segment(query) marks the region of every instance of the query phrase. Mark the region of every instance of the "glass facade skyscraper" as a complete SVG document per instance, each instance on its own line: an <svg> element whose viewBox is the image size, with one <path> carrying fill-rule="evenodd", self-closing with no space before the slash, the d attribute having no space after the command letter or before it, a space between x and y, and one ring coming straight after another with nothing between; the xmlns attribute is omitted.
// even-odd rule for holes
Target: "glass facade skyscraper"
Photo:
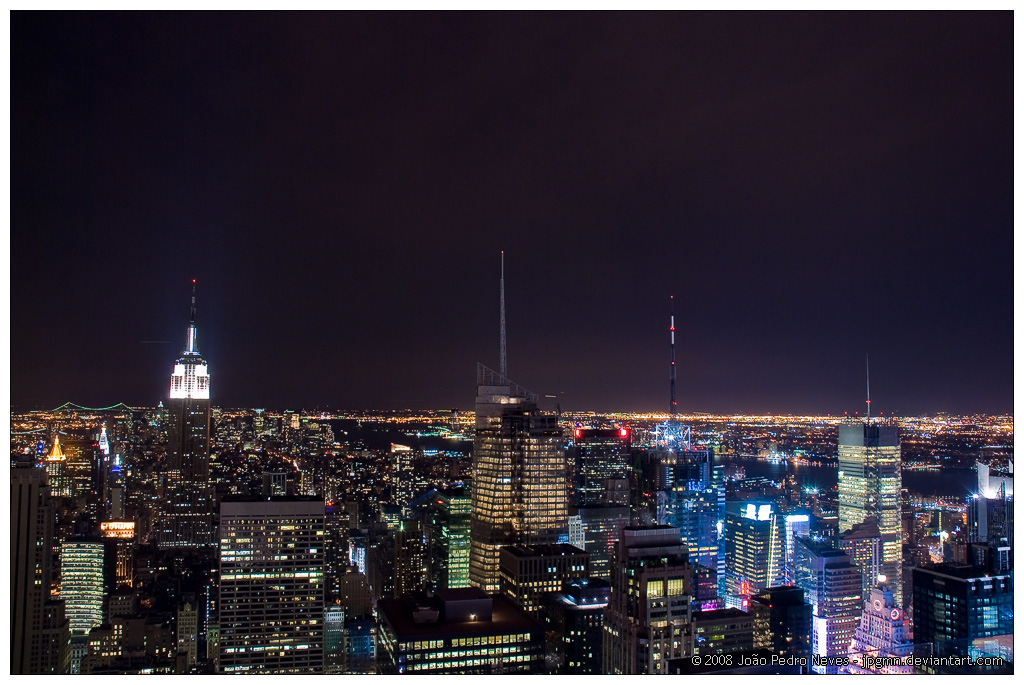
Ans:
<svg viewBox="0 0 1024 685"><path fill-rule="evenodd" d="M479 365L476 410L476 433L473 456L474 474L473 480L470 561L470 583L491 593L499 591L499 550L502 545L527 545L557 542L559 535L567 531L568 514L565 445L562 431L555 416L540 413L536 405L536 396L483 365Z"/></svg>
<svg viewBox="0 0 1024 685"><path fill-rule="evenodd" d="M871 517L877 524L881 542L880 575L885 576L884 582L892 590L896 604L903 607L902 584L901 487L900 440L897 426L880 423L840 423L838 434L838 460L839 534L844 534Z"/></svg>

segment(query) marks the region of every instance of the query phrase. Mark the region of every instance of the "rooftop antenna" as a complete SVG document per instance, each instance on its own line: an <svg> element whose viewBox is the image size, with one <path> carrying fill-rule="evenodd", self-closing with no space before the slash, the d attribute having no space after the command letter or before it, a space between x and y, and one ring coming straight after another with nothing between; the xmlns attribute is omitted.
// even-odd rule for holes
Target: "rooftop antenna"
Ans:
<svg viewBox="0 0 1024 685"><path fill-rule="evenodd" d="M196 311L196 279L192 279L192 293L191 302L190 321L191 325L195 323Z"/></svg>
<svg viewBox="0 0 1024 685"><path fill-rule="evenodd" d="M504 252L502 249L501 254L500 302L500 373L503 379L507 379L506 337L505 312L504 281Z"/></svg>
<svg viewBox="0 0 1024 685"><path fill-rule="evenodd" d="M675 331L674 322L674 296L670 296L670 397L670 417L675 418L677 406L676 395L676 371L675 356L674 335Z"/></svg>
<svg viewBox="0 0 1024 685"><path fill-rule="evenodd" d="M866 354L866 385L867 393L866 402L867 406L866 415L866 422L870 422L870 383L869 360L869 356L870 355Z"/></svg>

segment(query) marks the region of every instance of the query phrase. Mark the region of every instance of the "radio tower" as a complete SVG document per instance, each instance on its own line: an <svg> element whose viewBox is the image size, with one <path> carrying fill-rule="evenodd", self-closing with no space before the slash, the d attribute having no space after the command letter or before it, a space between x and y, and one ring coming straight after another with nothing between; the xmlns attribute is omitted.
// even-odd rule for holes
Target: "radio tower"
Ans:
<svg viewBox="0 0 1024 685"><path fill-rule="evenodd" d="M506 339L505 312L504 281L503 272L504 251L502 249L501 254L500 300L500 366L499 370L502 378L507 379Z"/></svg>
<svg viewBox="0 0 1024 685"><path fill-rule="evenodd" d="M676 389L676 368L675 357L674 334L675 330L674 323L674 296L670 296L670 398L670 416L674 419L677 410Z"/></svg>

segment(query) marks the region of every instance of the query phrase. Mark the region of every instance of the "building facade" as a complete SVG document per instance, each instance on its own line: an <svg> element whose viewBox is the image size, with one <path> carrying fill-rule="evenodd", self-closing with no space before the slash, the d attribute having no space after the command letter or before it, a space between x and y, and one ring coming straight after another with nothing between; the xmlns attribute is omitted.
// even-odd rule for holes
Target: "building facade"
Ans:
<svg viewBox="0 0 1024 685"><path fill-rule="evenodd" d="M839 534L843 535L869 518L873 518L878 528L881 541L881 555L879 575L884 576L886 585L892 589L897 605L903 606L902 584L901 497L901 453L898 426L879 423L851 422L840 424L838 434L838 454Z"/></svg>
<svg viewBox="0 0 1024 685"><path fill-rule="evenodd" d="M223 673L318 673L324 670L324 502L289 498L266 501L223 501L220 515L219 638L218 670Z"/></svg>
<svg viewBox="0 0 1024 685"><path fill-rule="evenodd" d="M483 365L478 365L478 394L476 404L476 434L474 443L470 561L470 583L489 592L499 591L499 550L501 546L555 543L567 530L567 474L564 438L556 416L543 414L536 407L536 396Z"/></svg>
<svg viewBox="0 0 1024 685"><path fill-rule="evenodd" d="M688 560L686 547L681 543L679 530L670 526L630 526L623 529L617 550L606 617L603 649L605 674L666 674L668 660L692 654L693 644L691 625L691 566Z"/></svg>

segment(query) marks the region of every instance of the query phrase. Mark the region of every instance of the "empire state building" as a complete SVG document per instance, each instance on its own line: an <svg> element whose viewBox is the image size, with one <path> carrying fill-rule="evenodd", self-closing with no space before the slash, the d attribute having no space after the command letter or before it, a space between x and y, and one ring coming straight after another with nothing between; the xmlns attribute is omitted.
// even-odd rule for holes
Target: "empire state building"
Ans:
<svg viewBox="0 0 1024 685"><path fill-rule="evenodd" d="M181 357L175 363L170 380L168 411L168 468L165 478L165 503L158 533L158 546L162 548L198 548L213 545L212 496L209 480L210 434L210 379L207 363L199 353L195 320L195 279L193 285L190 322L186 334L186 345Z"/></svg>

